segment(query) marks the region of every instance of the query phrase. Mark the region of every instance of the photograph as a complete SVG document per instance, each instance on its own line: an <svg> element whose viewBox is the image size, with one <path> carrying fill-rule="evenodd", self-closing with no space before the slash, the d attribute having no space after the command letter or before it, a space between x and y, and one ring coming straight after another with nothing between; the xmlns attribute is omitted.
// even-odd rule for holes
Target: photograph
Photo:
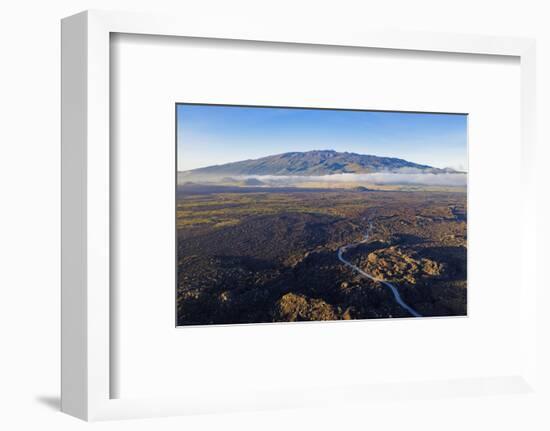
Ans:
<svg viewBox="0 0 550 431"><path fill-rule="evenodd" d="M176 280L175 305L177 326L460 316L467 316L467 225L468 115L464 113L440 113L316 108L176 103L176 118Z"/></svg>

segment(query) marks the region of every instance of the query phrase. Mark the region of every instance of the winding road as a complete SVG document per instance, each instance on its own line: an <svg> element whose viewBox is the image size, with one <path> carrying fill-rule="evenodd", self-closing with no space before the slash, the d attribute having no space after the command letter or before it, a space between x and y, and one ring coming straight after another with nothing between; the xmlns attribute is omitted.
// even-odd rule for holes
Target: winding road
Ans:
<svg viewBox="0 0 550 431"><path fill-rule="evenodd" d="M367 231L364 240L354 244L350 244L340 247L337 254L340 261L355 271L367 278L375 282L381 283L391 291L397 304L408 312L415 317L421 317L423 316L403 301L396 287L392 284L384 280L375 277L367 273L361 269L344 258L343 254L349 249L365 243L369 240L369 232L372 227L372 222Z"/></svg>

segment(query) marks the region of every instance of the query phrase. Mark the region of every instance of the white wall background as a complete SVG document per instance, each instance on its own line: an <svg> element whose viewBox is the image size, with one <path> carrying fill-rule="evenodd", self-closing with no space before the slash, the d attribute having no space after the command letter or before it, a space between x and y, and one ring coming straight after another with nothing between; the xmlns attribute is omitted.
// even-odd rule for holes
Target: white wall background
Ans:
<svg viewBox="0 0 550 431"><path fill-rule="evenodd" d="M2 195L0 214L0 427L4 429L81 429L88 425L58 412L59 382L59 158L60 18L89 8L195 14L198 20L231 19L236 25L247 19L278 21L282 25L310 25L361 29L365 27L536 37L538 41L539 169L548 169L550 131L550 12L545 1L463 0L459 2L438 0L330 1L271 0L267 1L161 0L60 0L48 2L33 0L12 1L2 3L0 11L0 188ZM460 430L473 429L528 430L549 429L550 421L543 407L526 396L482 399L458 399L453 403L436 402L388 403L368 407L352 406L327 409L189 417L96 424L100 429L229 429L249 430L336 429L431 429ZM548 211L549 173L539 172L541 215ZM550 332L545 306L550 295L543 290L539 298L541 319ZM540 223L539 262L543 263L548 229ZM549 341L540 344L540 360L550 364ZM541 270L540 282L550 287Z"/></svg>

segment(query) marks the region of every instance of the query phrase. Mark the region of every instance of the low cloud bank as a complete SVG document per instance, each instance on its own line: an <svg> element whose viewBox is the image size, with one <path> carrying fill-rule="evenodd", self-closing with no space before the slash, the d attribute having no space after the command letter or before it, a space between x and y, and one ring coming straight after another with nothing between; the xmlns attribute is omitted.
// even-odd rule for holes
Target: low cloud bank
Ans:
<svg viewBox="0 0 550 431"><path fill-rule="evenodd" d="M288 185L300 183L320 182L331 183L366 183L380 185L416 185L439 186L466 186L467 182L467 174L463 173L442 173L438 174L428 173L382 173L358 174L340 174L317 176L273 176L269 175L261 176L242 176L237 179L256 179L264 183L272 185Z"/></svg>

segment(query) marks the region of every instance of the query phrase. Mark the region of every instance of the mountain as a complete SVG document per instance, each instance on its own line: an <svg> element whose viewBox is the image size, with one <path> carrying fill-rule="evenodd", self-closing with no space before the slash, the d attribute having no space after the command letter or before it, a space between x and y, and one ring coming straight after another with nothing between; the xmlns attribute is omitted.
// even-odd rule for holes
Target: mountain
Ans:
<svg viewBox="0 0 550 431"><path fill-rule="evenodd" d="M267 184L255 178L247 178L247 179L243 181L243 185L248 186L262 186Z"/></svg>
<svg viewBox="0 0 550 431"><path fill-rule="evenodd" d="M450 168L440 169L425 165L418 164L397 158L375 156L329 150L316 150L304 152L291 152L264 157L252 160L247 160L212 166L186 171L179 173L184 178L190 177L197 178L217 178L231 176L316 176L346 173L404 172L437 173L450 173Z"/></svg>

